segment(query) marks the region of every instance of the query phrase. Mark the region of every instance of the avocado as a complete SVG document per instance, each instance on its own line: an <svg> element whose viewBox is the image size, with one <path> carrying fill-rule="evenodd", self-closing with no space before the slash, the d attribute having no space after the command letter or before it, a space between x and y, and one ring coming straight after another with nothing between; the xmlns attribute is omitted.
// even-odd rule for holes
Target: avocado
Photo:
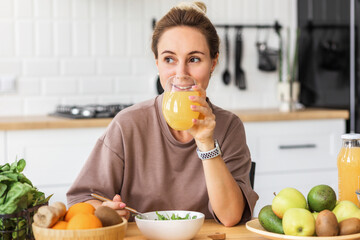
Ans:
<svg viewBox="0 0 360 240"><path fill-rule="evenodd" d="M285 234L284 233L282 225L282 220L278 217L276 216L272 210L272 209L271 205L265 205L260 211L258 217L260 223L263 228L268 231L281 234Z"/></svg>

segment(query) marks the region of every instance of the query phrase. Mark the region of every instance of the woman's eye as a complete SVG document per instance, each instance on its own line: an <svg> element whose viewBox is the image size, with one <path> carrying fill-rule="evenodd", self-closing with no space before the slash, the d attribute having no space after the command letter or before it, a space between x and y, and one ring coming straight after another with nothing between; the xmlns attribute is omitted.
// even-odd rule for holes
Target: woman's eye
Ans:
<svg viewBox="0 0 360 240"><path fill-rule="evenodd" d="M173 63L175 61L170 57L165 57L165 62L169 63Z"/></svg>
<svg viewBox="0 0 360 240"><path fill-rule="evenodd" d="M190 62L199 62L200 60L200 58L196 57L192 57L191 59L190 57Z"/></svg>

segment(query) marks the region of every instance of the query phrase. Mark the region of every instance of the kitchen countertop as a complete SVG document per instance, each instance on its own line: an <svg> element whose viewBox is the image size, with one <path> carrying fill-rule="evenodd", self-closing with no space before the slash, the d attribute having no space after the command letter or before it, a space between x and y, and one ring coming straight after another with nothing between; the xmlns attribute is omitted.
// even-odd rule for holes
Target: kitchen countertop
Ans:
<svg viewBox="0 0 360 240"><path fill-rule="evenodd" d="M225 227L222 225L215 222L214 220L206 219L202 227L198 233L193 239L196 240L211 240L206 236L217 233L226 233L226 239L236 239L240 240L244 239L249 240L247 239L258 240L266 240L261 236L247 230L244 224L242 224L232 227ZM135 222L129 222L127 230L126 235L124 239L127 240L145 240L146 238L142 235Z"/></svg>
<svg viewBox="0 0 360 240"><path fill-rule="evenodd" d="M112 118L84 119L72 119L43 115L45 116L24 116L0 117L0 130L19 130L42 129L76 128L95 127L106 127L111 122ZM281 121L302 120L329 119L349 119L349 112L346 110L322 109L307 109L291 112L281 112L277 109L252 109L250 110L247 109L243 110L229 110L240 117L243 122Z"/></svg>

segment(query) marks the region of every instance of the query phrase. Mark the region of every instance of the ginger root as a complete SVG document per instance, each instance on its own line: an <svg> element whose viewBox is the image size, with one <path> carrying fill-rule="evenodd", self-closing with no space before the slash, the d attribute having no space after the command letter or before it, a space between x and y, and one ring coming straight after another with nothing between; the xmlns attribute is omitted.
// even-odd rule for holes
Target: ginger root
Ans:
<svg viewBox="0 0 360 240"><path fill-rule="evenodd" d="M66 211L66 207L64 203L60 202L56 202L48 206L43 206L39 208L37 212L34 216L33 219L35 224L40 227L50 228L51 227L60 219L65 215Z"/></svg>

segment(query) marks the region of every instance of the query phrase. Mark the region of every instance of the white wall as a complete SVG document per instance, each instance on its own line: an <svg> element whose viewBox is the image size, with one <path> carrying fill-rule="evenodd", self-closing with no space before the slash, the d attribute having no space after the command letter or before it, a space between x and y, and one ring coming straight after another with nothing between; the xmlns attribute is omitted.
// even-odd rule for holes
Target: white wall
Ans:
<svg viewBox="0 0 360 240"><path fill-rule="evenodd" d="M57 104L124 103L135 103L156 96L155 77L157 72L150 47L150 42L152 29L151 22L152 18L158 19L179 1L171 0L0 0L0 77L4 75L17 75L17 92L0 95L0 116L46 114L53 111ZM277 107L276 88L277 74L257 71L256 30L246 29L242 32L244 36L244 49L243 64L246 74L248 89L240 92L234 85L234 80L230 86L223 85L221 77L225 61L223 52L220 56L220 62L213 75L207 94L214 103L227 109L240 108L258 108ZM235 24L248 23L272 24L276 19L284 26L294 27L296 23L296 0L206 0L209 18L215 23L231 23ZM230 30L231 47L234 51L234 31ZM223 29L218 29L219 36L223 39ZM271 33L271 41L276 42L275 34ZM230 64L232 73L234 64L232 60ZM221 46L221 52L225 47Z"/></svg>

